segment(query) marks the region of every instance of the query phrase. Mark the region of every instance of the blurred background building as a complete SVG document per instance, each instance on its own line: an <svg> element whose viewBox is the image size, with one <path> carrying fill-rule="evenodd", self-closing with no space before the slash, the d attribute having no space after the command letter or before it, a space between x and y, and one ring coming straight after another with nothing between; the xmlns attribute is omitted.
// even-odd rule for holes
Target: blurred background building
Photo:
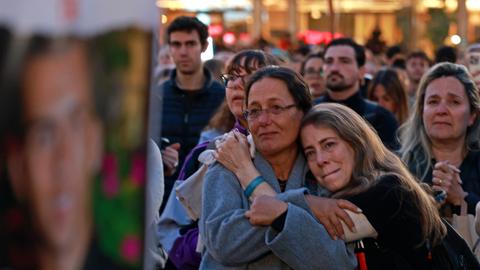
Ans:
<svg viewBox="0 0 480 270"><path fill-rule="evenodd" d="M216 43L228 46L249 43L260 38L273 42L277 46L284 47L302 42L310 44L321 44L329 41L334 34L349 36L365 45L375 29L380 30L381 37L388 45L401 44L407 49L421 48L432 55L435 49L442 45L464 46L480 39L480 1L476 0L366 0L362 1L350 0L225 0L221 1L211 0L194 1L182 0L156 0L161 17L161 24L167 24L175 17L181 15L195 15L210 26L210 33Z"/></svg>

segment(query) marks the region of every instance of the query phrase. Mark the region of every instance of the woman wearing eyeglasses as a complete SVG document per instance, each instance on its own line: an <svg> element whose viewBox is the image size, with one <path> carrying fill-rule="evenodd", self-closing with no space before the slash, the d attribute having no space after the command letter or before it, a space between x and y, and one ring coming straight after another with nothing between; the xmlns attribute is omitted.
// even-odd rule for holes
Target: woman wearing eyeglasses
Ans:
<svg viewBox="0 0 480 270"><path fill-rule="evenodd" d="M248 127L256 147L254 161L255 171L243 170L241 165L234 173L219 163L210 167L205 177L202 198L202 215L199 222L200 234L206 248L202 258L200 269L311 269L320 267L324 269L354 269L356 262L353 253L346 249L345 242L331 239L327 232L307 210L308 208L302 188L304 186L308 168L304 157L299 148L298 137L301 119L311 107L311 98L308 87L299 74L287 68L279 67L266 67L254 73L247 83L245 92L246 116ZM274 189L278 198L290 204L278 204L278 217L288 208L280 229L274 224L269 227L253 226L245 216L250 206L250 200L270 187Z"/></svg>
<svg viewBox="0 0 480 270"><path fill-rule="evenodd" d="M310 54L304 61L301 66L300 72L303 77L308 85L313 99L316 99L325 94L326 90L326 84L325 80L323 76L323 65L324 61L323 57L321 53L316 53L314 54Z"/></svg>
<svg viewBox="0 0 480 270"><path fill-rule="evenodd" d="M200 263L201 255L196 250L198 235L198 229L197 222L190 219L183 207L177 199L174 191L169 196L165 209L160 218L158 229L158 234L159 242L168 254L167 269L198 269ZM243 111L245 92L244 88L246 79L256 70L265 66L277 63L274 57L259 50L247 50L237 53L231 60L226 69L226 74L221 75L226 87L226 103L230 112L235 116L235 120L234 128L243 134L247 135L246 125L246 121L243 117ZM200 165L198 157L202 152L214 144L209 140L199 144L188 154L179 174L178 180L185 180L199 169Z"/></svg>

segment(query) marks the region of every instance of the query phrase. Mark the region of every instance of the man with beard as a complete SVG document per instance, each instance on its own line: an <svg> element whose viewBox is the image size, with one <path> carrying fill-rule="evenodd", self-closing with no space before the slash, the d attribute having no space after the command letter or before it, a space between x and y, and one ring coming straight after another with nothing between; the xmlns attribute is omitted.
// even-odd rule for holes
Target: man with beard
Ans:
<svg viewBox="0 0 480 270"><path fill-rule="evenodd" d="M167 198L178 175L177 168L181 168L183 161L189 152L198 142L200 133L206 125L213 114L224 99L225 89L223 85L215 80L201 62L201 53L207 49L208 27L194 17L181 16L175 19L167 29L167 36L170 54L175 64L176 68L172 71L169 79L159 86L158 90L162 92L155 96L163 96L162 121L162 137L168 139L169 146L161 145L163 159L165 174L165 197Z"/></svg>
<svg viewBox="0 0 480 270"><path fill-rule="evenodd" d="M360 91L360 84L365 72L364 63L365 65L365 49L350 38L339 38L334 40L326 47L324 56L325 60L323 69L326 78L327 94L315 100L316 104L324 102L335 102L348 106L368 121L377 132L385 145L391 149L398 149L398 143L395 136L398 124L393 114L375 103L362 98Z"/></svg>

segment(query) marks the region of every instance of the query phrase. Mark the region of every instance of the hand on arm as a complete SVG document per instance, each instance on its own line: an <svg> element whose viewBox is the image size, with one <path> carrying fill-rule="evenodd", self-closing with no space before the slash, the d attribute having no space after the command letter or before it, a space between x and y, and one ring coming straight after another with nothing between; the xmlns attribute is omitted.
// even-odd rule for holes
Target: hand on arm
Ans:
<svg viewBox="0 0 480 270"><path fill-rule="evenodd" d="M260 174L254 165L250 155L248 142L245 136L236 131L232 131L227 134L224 140L217 145L217 149L214 155L217 161L236 175L243 189L247 187L253 179L260 175ZM256 187L250 198L252 200L258 196L265 195L275 196L276 192L265 182Z"/></svg>
<svg viewBox="0 0 480 270"><path fill-rule="evenodd" d="M288 209L288 204L273 197L269 196L262 195L255 198L251 206L250 205L250 210L246 211L245 215L252 225L256 225L267 226L271 225L275 219L284 213Z"/></svg>
<svg viewBox="0 0 480 270"><path fill-rule="evenodd" d="M163 150L161 151L162 153L162 158L164 165L165 176L170 176L174 174L177 168L179 160L179 153L180 145L179 143L175 143L168 146Z"/></svg>
<svg viewBox="0 0 480 270"><path fill-rule="evenodd" d="M331 238L335 240L339 237L344 239L344 230L342 226L343 221L352 232L356 232L354 223L350 217L345 210L346 209L351 211L355 213L361 213L361 209L360 209L352 203L346 200L338 199L332 199L319 197L310 195L306 195L306 200L308 204L314 215L320 223L324 225L325 228L331 237Z"/></svg>
<svg viewBox="0 0 480 270"><path fill-rule="evenodd" d="M238 177L243 188L247 186L249 181L259 175L252 161L252 157L250 156L249 147L246 137L244 135L234 131L231 131L225 135L224 139L216 143L217 148L214 154L215 159Z"/></svg>

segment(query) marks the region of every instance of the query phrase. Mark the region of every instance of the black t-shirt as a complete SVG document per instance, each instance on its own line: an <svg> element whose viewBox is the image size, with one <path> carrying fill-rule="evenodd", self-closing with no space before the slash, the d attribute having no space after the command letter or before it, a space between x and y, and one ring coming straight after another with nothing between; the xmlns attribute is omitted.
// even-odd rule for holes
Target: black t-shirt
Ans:
<svg viewBox="0 0 480 270"><path fill-rule="evenodd" d="M395 269L394 263L396 255L400 255L413 269L431 269L430 263L427 259L428 251L425 244L419 247L415 247L422 242L422 230L419 218L420 214L418 208L411 199L412 193L402 186L399 179L394 176L383 176L376 184L364 192L347 198L350 201L359 207L378 233L376 240L371 239L363 241L366 247L366 257L369 270L374 269Z"/></svg>

